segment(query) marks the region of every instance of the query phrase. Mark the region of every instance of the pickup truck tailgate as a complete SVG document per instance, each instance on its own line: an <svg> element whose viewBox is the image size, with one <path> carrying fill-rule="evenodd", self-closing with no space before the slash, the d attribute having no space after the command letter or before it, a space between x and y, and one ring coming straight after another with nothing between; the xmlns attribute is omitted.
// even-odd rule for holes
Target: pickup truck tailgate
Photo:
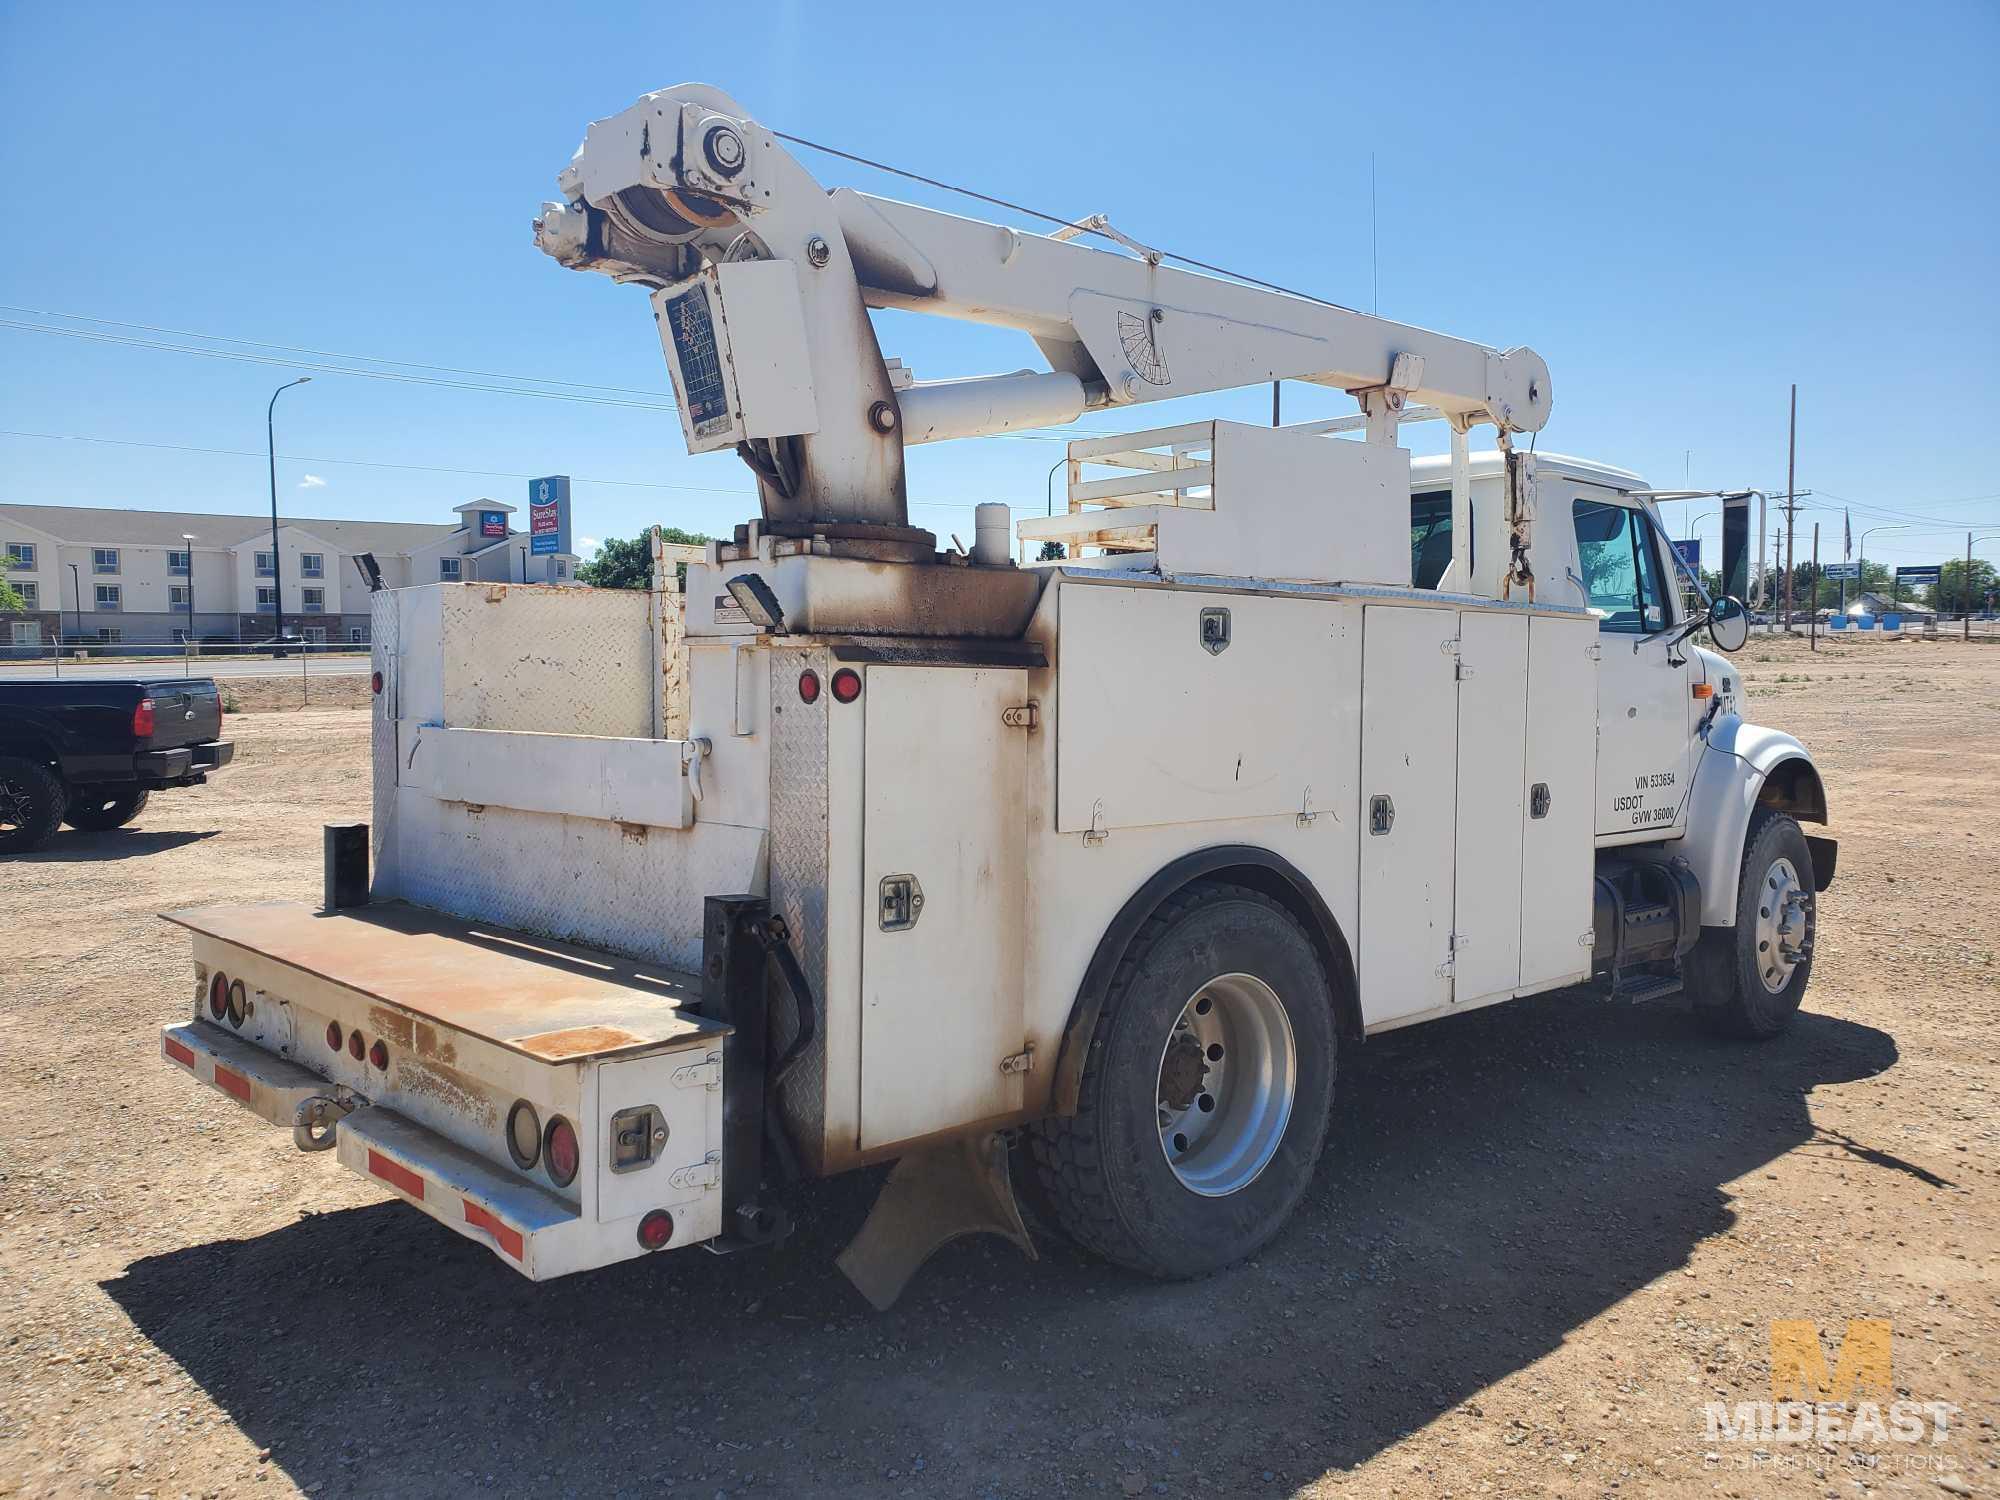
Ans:
<svg viewBox="0 0 2000 1500"><path fill-rule="evenodd" d="M167 750L212 742L220 739L222 714L219 693L213 681L206 679L162 679L142 683L143 690L155 705L153 730L142 749Z"/></svg>

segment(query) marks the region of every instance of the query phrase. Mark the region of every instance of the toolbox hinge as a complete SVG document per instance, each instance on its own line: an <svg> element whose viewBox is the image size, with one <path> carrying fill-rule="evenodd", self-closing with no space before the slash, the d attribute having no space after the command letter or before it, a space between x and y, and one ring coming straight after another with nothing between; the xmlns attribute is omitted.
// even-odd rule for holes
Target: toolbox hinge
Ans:
<svg viewBox="0 0 2000 1500"><path fill-rule="evenodd" d="M675 1188L713 1187L719 1184L721 1176L721 1152L711 1151L700 1161L676 1169L669 1177L670 1185Z"/></svg>
<svg viewBox="0 0 2000 1500"><path fill-rule="evenodd" d="M1032 1070L1035 1047L1033 1041L1025 1042L1022 1051L1003 1057L999 1063L999 1070L1003 1075L1026 1074Z"/></svg>
<svg viewBox="0 0 2000 1500"><path fill-rule="evenodd" d="M713 1090L722 1086L722 1068L720 1053L711 1053L703 1061L684 1065L675 1069L671 1076L673 1085L680 1088L702 1087Z"/></svg>
<svg viewBox="0 0 2000 1500"><path fill-rule="evenodd" d="M1002 717L1003 725L1014 728L1022 728L1032 731L1039 727L1039 711L1038 704L1032 701L1024 704L1008 706L1003 710Z"/></svg>

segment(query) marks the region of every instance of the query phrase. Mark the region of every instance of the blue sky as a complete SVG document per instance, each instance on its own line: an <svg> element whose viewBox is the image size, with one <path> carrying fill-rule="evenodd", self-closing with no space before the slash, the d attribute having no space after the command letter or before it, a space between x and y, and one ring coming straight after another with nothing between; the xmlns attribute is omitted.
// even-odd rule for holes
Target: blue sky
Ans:
<svg viewBox="0 0 2000 1500"><path fill-rule="evenodd" d="M181 344L187 338L41 317L56 312L361 355L665 394L667 377L641 291L562 270L531 247L529 223L589 122L679 80L718 83L775 127L1070 216L1102 211L1134 237L1361 307L1387 315L1499 345L1532 344L1552 366L1556 409L1541 445L1638 468L1657 485L1784 485L1786 386L1800 383L1799 480L1837 558L1842 499L1862 526L1906 522L1867 549L1887 561L1926 561L1962 549L1967 524L2000 531L1991 413L2000 409L2000 12L1990 3L1613 7L908 5L843 6L0 6L0 170L13 188L0 291L1 320ZM520 502L529 474L572 473L580 535L626 535L655 520L713 531L753 513L748 475L731 455L686 456L672 413L320 374L280 403L281 503L297 513L433 520L476 494ZM0 327L0 429L100 442L0 435L2 491L13 501L253 511L267 503L261 411L294 365L258 365ZM1016 439L943 444L912 455L913 521L970 539L970 505L994 498L1037 511L1059 442ZM1039 363L1025 337L900 314L880 320L884 345L930 378ZM1269 419L1260 391L1120 414L1125 427L1209 414ZM986 215L989 211L810 155L823 180ZM1345 396L1288 386L1288 418L1351 410ZM1375 259L1371 261L1370 152L1377 158Z"/></svg>

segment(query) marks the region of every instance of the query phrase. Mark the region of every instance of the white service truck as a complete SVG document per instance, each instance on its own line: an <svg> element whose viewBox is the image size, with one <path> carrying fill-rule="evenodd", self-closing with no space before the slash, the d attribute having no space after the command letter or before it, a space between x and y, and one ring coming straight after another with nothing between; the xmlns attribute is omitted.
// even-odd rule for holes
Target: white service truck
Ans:
<svg viewBox="0 0 2000 1500"><path fill-rule="evenodd" d="M193 1015L163 1030L163 1056L540 1280L671 1247L737 1250L784 1234L786 1182L896 1161L842 1268L884 1306L939 1243L981 1229L1028 1244L1009 1170L1025 1160L1061 1229L1111 1262L1163 1277L1198 1275L1257 1250L1296 1207L1325 1144L1338 1055L1375 1033L1601 977L1608 1005L1685 993L1703 1023L1747 1039L1781 1032L1809 981L1817 894L1835 867L1822 778L1797 740L1746 722L1739 674L1691 637L1740 646L1748 621L1733 598L1684 609L1672 550L1635 474L1516 447L1552 406L1544 362L1171 263L1097 220L1042 236L818 184L778 136L713 87L680 85L592 126L535 230L555 260L647 287L691 451L734 449L757 475L762 513L677 571L658 544L650 592L446 583L374 594L373 824L327 830L325 901L174 912L193 937ZM982 507L969 550L908 524L906 445L1071 421L1083 413L1283 379L1351 392L1357 416L1285 428L1209 420L1070 443L1066 509L1010 528L1004 506ZM869 312L887 307L999 325L1031 335L1047 370L923 383L881 353ZM1450 454L1412 461L1397 431L1421 416L1448 424Z"/></svg>

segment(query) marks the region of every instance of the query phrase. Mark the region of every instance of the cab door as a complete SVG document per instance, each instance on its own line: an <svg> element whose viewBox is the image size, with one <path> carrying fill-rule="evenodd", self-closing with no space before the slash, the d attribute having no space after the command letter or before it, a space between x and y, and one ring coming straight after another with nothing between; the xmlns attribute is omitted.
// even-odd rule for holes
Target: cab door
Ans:
<svg viewBox="0 0 2000 1500"><path fill-rule="evenodd" d="M1580 496L1572 504L1580 576L1588 606L1599 621L1596 835L1600 842L1636 842L1670 836L1685 810L1690 770L1691 676L1685 653L1669 645L1676 613L1656 532L1634 503Z"/></svg>

